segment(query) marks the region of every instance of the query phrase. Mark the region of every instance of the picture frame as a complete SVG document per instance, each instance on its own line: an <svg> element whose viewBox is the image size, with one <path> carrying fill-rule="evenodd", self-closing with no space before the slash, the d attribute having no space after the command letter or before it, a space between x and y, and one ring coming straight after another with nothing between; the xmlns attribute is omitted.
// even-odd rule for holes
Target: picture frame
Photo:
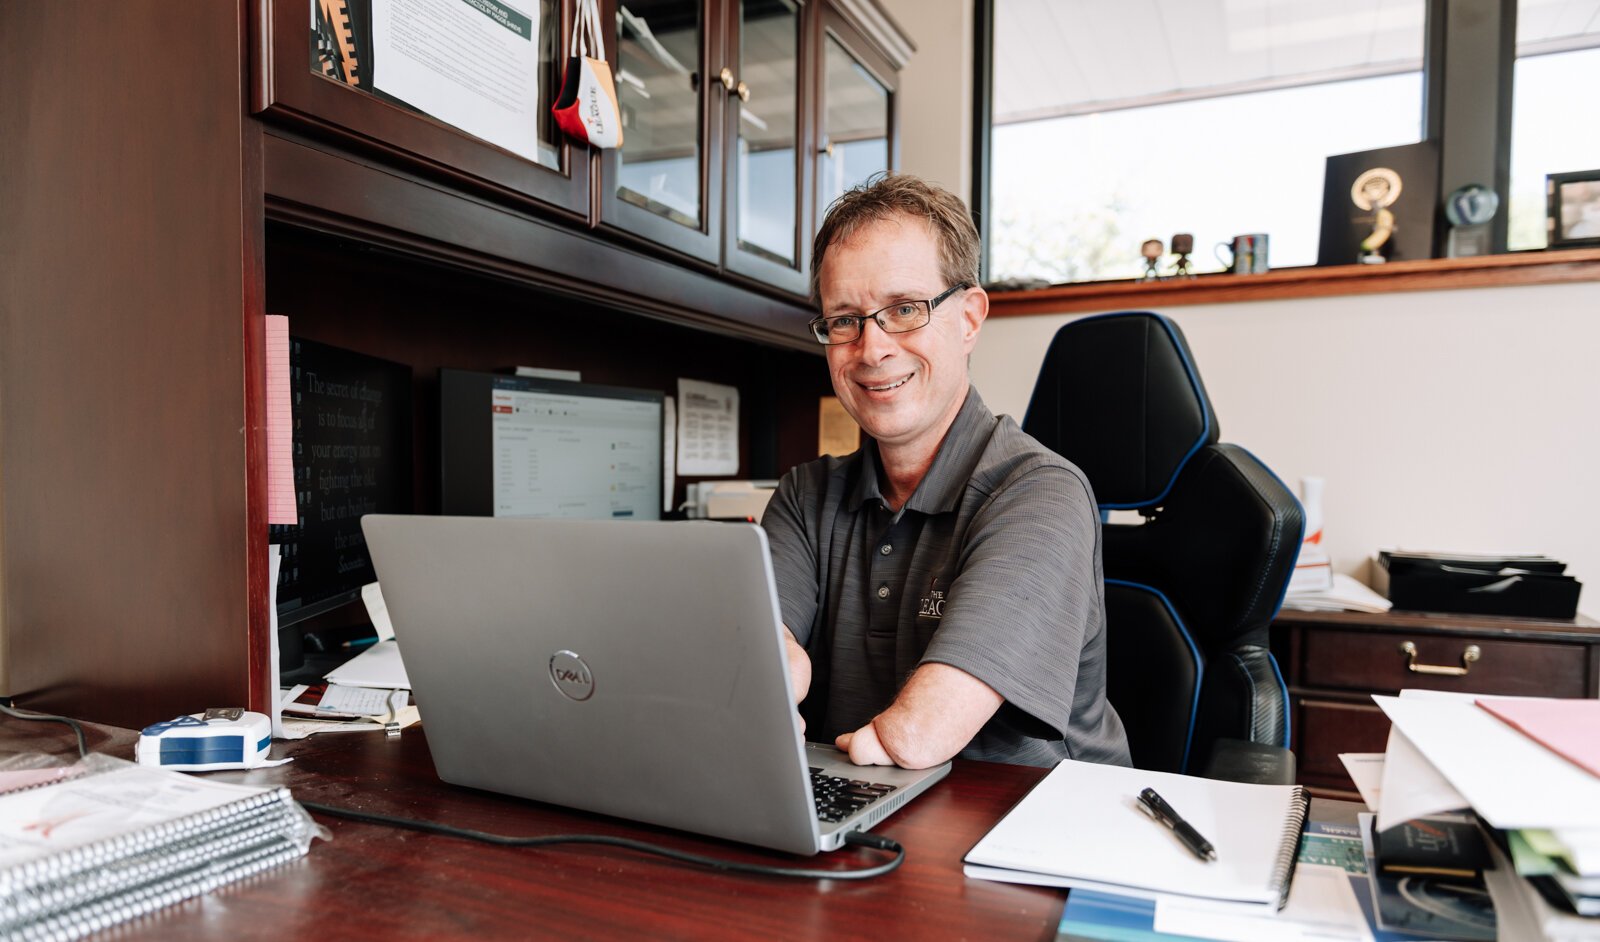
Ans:
<svg viewBox="0 0 1600 942"><path fill-rule="evenodd" d="M1548 247L1553 249L1587 246L1600 246L1600 169L1553 174L1547 175L1547 225Z"/></svg>

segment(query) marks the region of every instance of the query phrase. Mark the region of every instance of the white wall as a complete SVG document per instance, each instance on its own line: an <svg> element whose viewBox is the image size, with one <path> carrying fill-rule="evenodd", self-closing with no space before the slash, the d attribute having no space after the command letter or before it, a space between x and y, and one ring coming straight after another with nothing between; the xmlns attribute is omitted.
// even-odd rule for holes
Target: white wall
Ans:
<svg viewBox="0 0 1600 942"><path fill-rule="evenodd" d="M937 183L967 200L971 194L971 178L973 31L974 4L969 0L881 0L883 6L916 46L916 52L901 74L897 101L901 142L901 170Z"/></svg>
<svg viewBox="0 0 1600 942"><path fill-rule="evenodd" d="M1338 570L1365 577L1367 560L1380 548L1396 546L1457 551L1534 551L1562 558L1587 586L1580 609L1600 613L1600 378L1595 369L1600 343L1600 284L1578 284L1269 301L1164 309L1184 329L1219 418L1222 439L1248 448L1292 486L1304 475L1325 476L1326 540ZM972 360L973 379L992 409L1022 418L1046 347L1058 328L1079 314L990 319Z"/></svg>
<svg viewBox="0 0 1600 942"><path fill-rule="evenodd" d="M1526 550L1564 558L1587 587L1579 608L1600 615L1600 347L1600 283L1357 296L1182 307L1163 310L1184 328L1217 411L1223 438L1249 448L1294 487L1306 474L1326 477L1326 538L1338 569L1365 578L1368 559L1380 548L1392 546L1495 552ZM972 4L967 0L881 0L918 48L900 84L902 168L938 181L966 199L970 194ZM991 319L972 359L973 379L992 409L1022 418L1046 346L1058 327L1077 314Z"/></svg>

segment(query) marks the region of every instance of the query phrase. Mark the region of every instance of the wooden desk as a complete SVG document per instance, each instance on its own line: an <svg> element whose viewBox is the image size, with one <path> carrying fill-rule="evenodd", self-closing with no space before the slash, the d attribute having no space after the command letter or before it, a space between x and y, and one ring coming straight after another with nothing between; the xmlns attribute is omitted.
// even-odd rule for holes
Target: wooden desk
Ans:
<svg viewBox="0 0 1600 942"><path fill-rule="evenodd" d="M1370 698L1373 693L1391 695L1406 687L1500 695L1593 698L1600 694L1600 623L1581 615L1570 621L1406 612L1371 614L1347 612L1308 612L1283 609L1271 627L1271 647L1284 672L1291 700L1292 747L1297 756L1299 781L1318 795L1339 798L1358 797L1337 755L1343 752L1384 752L1390 723ZM1459 674L1420 673L1408 667L1409 655L1400 647L1407 642L1415 648L1419 664L1443 666ZM1477 660L1461 660L1469 644L1477 648Z"/></svg>
<svg viewBox="0 0 1600 942"><path fill-rule="evenodd" d="M745 939L1052 939L1063 907L1064 891L964 879L959 859L1044 773L1040 769L959 761L948 778L876 829L907 847L907 862L891 875L859 883L728 876L612 848L515 849L325 818L335 838L316 842L302 861L103 935L119 940L374 939L512 938ZM793 866L797 859L441 784L433 772L424 734L415 727L395 741L376 733L328 734L273 749L296 756L294 763L274 769L211 773L221 779L252 784L287 784L299 799L518 835L582 832L627 835L707 854ZM71 754L71 733L57 724L27 723L0 717L0 758L25 751ZM131 759L134 736L127 730L90 726L90 749ZM848 868L883 859L881 854L849 849L811 861L819 867Z"/></svg>

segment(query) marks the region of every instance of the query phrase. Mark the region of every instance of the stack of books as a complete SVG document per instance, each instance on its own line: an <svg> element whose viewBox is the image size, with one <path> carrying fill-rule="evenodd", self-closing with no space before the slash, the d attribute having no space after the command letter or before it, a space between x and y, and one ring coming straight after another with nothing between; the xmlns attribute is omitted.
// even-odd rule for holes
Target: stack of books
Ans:
<svg viewBox="0 0 1600 942"><path fill-rule="evenodd" d="M0 774L0 936L0 938L68 940L135 918L303 856L314 836L327 836L284 788L268 789L227 784L93 754L63 775Z"/></svg>

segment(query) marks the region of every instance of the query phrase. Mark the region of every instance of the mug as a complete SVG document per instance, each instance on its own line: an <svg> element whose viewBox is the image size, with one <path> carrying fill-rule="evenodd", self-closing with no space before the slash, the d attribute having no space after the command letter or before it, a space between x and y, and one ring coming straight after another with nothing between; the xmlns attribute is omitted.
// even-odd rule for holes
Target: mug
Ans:
<svg viewBox="0 0 1600 942"><path fill-rule="evenodd" d="M1218 243L1214 251L1218 259L1231 272L1237 274L1252 274L1268 272L1268 235L1264 233L1238 235L1229 243ZM1223 258L1221 253L1225 250L1230 253L1230 258Z"/></svg>

